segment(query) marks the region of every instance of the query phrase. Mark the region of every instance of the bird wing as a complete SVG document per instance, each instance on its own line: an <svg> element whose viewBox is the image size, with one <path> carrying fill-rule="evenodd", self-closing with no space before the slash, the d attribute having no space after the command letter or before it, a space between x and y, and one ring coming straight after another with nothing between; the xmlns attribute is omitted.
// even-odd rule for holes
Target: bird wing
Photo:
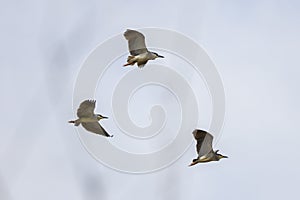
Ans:
<svg viewBox="0 0 300 200"><path fill-rule="evenodd" d="M193 132L194 138L196 139L197 143L196 147L197 151L197 152L199 156L200 157L207 154L212 151L212 146L213 136L209 133L205 131L201 130L196 130L194 131Z"/></svg>
<svg viewBox="0 0 300 200"><path fill-rule="evenodd" d="M85 123L81 123L84 128L89 131L94 133L108 137L110 137L110 135L106 132L104 128L102 128L100 124L97 122L87 122L89 123L83 122Z"/></svg>
<svg viewBox="0 0 300 200"><path fill-rule="evenodd" d="M128 47L131 55L135 56L149 51L147 49L146 47L145 40L145 36L141 33L137 31L133 30L127 29L124 34L124 36L128 41Z"/></svg>
<svg viewBox="0 0 300 200"><path fill-rule="evenodd" d="M86 100L82 102L79 107L77 111L77 115L79 118L86 117L92 117L94 114L95 105L96 101L94 100Z"/></svg>

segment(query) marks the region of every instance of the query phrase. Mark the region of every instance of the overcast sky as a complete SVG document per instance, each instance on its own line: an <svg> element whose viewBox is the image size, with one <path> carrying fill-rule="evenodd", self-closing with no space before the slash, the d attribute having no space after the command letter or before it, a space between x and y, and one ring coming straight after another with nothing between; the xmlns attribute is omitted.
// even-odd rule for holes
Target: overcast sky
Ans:
<svg viewBox="0 0 300 200"><path fill-rule="evenodd" d="M300 144L299 125L300 102L299 87L300 6L299 1L230 1L146 1L90 1L76 0L6 1L2 0L0 8L0 67L1 108L0 161L0 199L14 200L35 199L71 199L75 200L96 199L142 199L146 200L181 199L197 200L202 199L299 199L300 165L298 148ZM162 170L148 174L134 175L113 170L96 161L83 147L75 130L67 121L74 117L72 102L74 85L82 64L92 50L98 45L114 35L123 33L127 28L142 28L155 27L175 30L191 38L204 48L215 64L223 81L226 98L226 115L224 127L215 147L230 158L216 163L199 164L191 168L186 167L196 155L194 145L174 164Z"/></svg>

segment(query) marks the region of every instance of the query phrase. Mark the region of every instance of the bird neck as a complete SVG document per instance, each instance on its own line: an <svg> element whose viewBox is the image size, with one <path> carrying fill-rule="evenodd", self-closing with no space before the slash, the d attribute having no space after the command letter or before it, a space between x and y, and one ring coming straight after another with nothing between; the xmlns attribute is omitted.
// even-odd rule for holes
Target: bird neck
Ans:
<svg viewBox="0 0 300 200"><path fill-rule="evenodd" d="M153 60L158 57L155 55L157 54L155 54L152 52L148 52L148 55L149 59Z"/></svg>

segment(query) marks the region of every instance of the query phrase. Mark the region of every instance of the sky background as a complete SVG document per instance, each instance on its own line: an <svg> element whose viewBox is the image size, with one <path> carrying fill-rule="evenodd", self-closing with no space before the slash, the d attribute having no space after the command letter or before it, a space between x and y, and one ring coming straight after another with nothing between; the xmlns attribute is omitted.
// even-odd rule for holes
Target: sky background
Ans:
<svg viewBox="0 0 300 200"><path fill-rule="evenodd" d="M7 1L2 0L0 8L0 70L1 111L0 154L0 199L10 200L39 199L66 199L81 200L108 199L112 200L127 199L161 200L166 199L208 199L299 199L300 165L298 148L300 144L299 125L300 101L299 84L300 8L300 3L296 1L195 1L111 1L107 2L75 0ZM72 99L74 84L81 65L84 60L95 47L112 36L121 33L128 28L141 28L152 27L165 28L177 31L191 38L203 47L214 62L223 82L226 98L226 117L221 136L216 147L230 158L216 163L210 163L187 168L196 151L192 146L177 162L165 169L153 173L138 175L122 173L108 168L94 160L82 145L74 128L65 122L73 118Z"/></svg>

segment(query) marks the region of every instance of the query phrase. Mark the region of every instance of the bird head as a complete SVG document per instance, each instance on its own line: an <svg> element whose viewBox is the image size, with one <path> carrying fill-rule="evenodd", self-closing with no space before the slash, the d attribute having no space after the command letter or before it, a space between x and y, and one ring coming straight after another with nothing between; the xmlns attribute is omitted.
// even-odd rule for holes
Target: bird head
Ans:
<svg viewBox="0 0 300 200"><path fill-rule="evenodd" d="M217 152L220 150L216 150L218 151L215 151L215 154L218 160L222 159L223 158L229 158L226 156L222 155Z"/></svg>
<svg viewBox="0 0 300 200"><path fill-rule="evenodd" d="M97 114L97 119L98 121L102 119L107 119L108 117L103 116L99 114Z"/></svg>
<svg viewBox="0 0 300 200"><path fill-rule="evenodd" d="M154 57L153 59L159 58L163 58L165 57L158 54L159 53L151 52Z"/></svg>

